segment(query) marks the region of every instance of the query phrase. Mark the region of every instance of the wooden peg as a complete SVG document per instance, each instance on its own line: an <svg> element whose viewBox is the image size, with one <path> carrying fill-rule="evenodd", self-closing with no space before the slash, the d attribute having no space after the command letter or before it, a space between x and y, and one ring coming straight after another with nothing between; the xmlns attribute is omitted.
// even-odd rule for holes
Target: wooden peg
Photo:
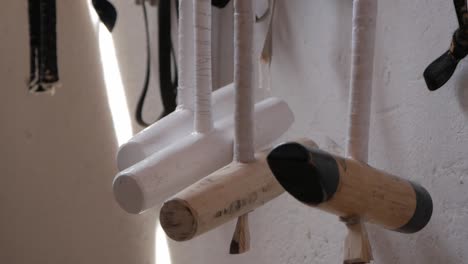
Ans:
<svg viewBox="0 0 468 264"><path fill-rule="evenodd" d="M361 221L360 217L356 217L344 218L342 216L341 220L346 224L348 232L345 239L344 248L344 264L351 264L370 263L373 259L371 247L368 237L368 234L366 228L365 223Z"/></svg>
<svg viewBox="0 0 468 264"><path fill-rule="evenodd" d="M236 226L230 246L230 254L238 254L246 252L250 250L250 234L248 218L248 214L244 214L239 217Z"/></svg>

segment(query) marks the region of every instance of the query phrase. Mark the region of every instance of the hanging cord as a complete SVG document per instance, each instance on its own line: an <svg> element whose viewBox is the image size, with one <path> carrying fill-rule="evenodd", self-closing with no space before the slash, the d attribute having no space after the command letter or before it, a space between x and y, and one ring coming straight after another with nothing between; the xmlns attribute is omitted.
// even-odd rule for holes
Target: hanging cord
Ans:
<svg viewBox="0 0 468 264"><path fill-rule="evenodd" d="M254 102L254 98L252 82L252 51L253 17L252 4L250 0L234 0L234 72L235 100L235 127L234 150L234 160L243 163L249 163L255 161L254 150L253 112ZM248 214L244 214L238 218L236 228L231 241L230 250L230 254L236 254L243 253L249 250L250 246L250 238L248 220Z"/></svg>
<svg viewBox="0 0 468 264"><path fill-rule="evenodd" d="M459 28L454 32L449 50L443 54L429 65L425 70L423 75L428 88L431 91L435 91L444 85L452 76L459 62L468 55L468 13L466 0L454 0L454 5L459 25Z"/></svg>
<svg viewBox="0 0 468 264"><path fill-rule="evenodd" d="M175 59L175 52L171 37L171 0L163 0L159 2L158 11L159 31L158 29L159 43L159 75L160 93L163 105L163 112L159 118L159 119L169 114L175 110L177 105L176 102L178 81L176 60ZM175 67L174 78L172 73L173 66Z"/></svg>
<svg viewBox="0 0 468 264"><path fill-rule="evenodd" d="M53 92L58 85L59 78L57 60L56 21L56 4L55 0L29 0L28 4L29 16L30 50L30 68L29 91L33 93L48 92Z"/></svg>
<svg viewBox="0 0 468 264"><path fill-rule="evenodd" d="M169 0L159 1L158 13L159 23L159 60L160 82L160 91L163 107L163 111L158 119L160 119L174 111L178 102L180 107L186 107L193 110L193 102L189 99L193 98L193 89L188 88L189 82L187 78L180 80L181 84L179 85L178 74L183 78L182 74L186 75L187 71L183 69L178 70L178 67L182 67L187 63L185 58L188 57L182 50L187 41L183 40L184 36L181 29L183 29L182 20L179 23L179 57L178 66L171 37L171 13ZM151 68L151 51L150 38L147 14L145 5L145 1L141 1L142 5L146 38L146 47L147 53L146 68L142 92L138 100L137 104L135 117L138 124L145 127L152 124L143 120L143 111L144 103L146 99L149 87ZM219 8L225 7L229 2L229 0L212 0L212 4ZM179 18L180 9L179 6L184 4L176 0L176 13L179 20L184 18ZM175 68L175 76L172 80L172 68Z"/></svg>
<svg viewBox="0 0 468 264"><path fill-rule="evenodd" d="M142 6L144 21L146 40L146 67L143 88L142 92L138 100L136 109L136 113L135 117L138 124L142 126L146 127L150 125L150 123L146 123L143 119L142 113L143 109L144 102L148 91L150 74L151 68L151 56L150 39L148 23L146 6L143 0Z"/></svg>
<svg viewBox="0 0 468 264"><path fill-rule="evenodd" d="M160 92L163 105L163 111L158 119L162 118L175 110L176 106L177 86L178 81L177 70L177 65L175 61L175 54L171 38L171 4L169 0L160 1L158 9L159 31L159 64ZM143 1L142 6L145 30L146 42L146 68L142 92L138 100L137 104L135 117L138 124L144 127L151 125L152 123L145 121L143 117L143 109L149 87L151 68L151 46L148 19L145 1ZM174 80L172 80L172 64L176 70Z"/></svg>

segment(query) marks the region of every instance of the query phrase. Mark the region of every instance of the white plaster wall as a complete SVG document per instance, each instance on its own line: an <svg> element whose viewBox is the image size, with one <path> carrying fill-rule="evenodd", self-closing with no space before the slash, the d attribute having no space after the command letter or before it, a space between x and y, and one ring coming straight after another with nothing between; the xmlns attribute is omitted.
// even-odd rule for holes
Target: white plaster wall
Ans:
<svg viewBox="0 0 468 264"><path fill-rule="evenodd" d="M2 35L0 70L2 93L0 97L0 150L2 178L0 193L0 263L154 263L154 238L157 208L139 216L127 215L113 201L111 183L115 170L116 143L99 61L96 35L88 18L87 1L59 0L59 60L63 86L53 97L27 94L25 82L28 73L27 16L26 1L4 1L0 13L0 31ZM468 147L468 92L467 63L462 61L451 81L439 91L431 93L425 88L422 72L429 63L447 49L456 21L451 1L422 1L380 0L379 8L370 150L370 163L374 166L419 182L431 192L434 202L434 216L429 225L417 235L406 235L369 227L376 263L394 264L419 263L467 263L468 221L466 182ZM257 91L261 97L271 93L288 101L296 116L296 121L286 137L310 136L325 148L338 153L343 151L347 114L352 2L341 0L278 0L274 28L274 50L271 91ZM286 194L250 214L252 251L240 256L229 256L227 252L235 221L192 241L183 243L169 242L172 264L193 263L279 263L341 263L345 227L333 216L324 214L300 204ZM144 50L141 11L130 1L114 1L122 15L114 35L129 106L132 112L141 87L144 65ZM222 84L230 81L230 48L215 52L218 75L214 82ZM225 10L218 16L223 29L218 31L219 46L226 41L232 29L230 10ZM259 24L255 27L257 52L265 32L265 24ZM148 117L160 112L155 102L147 111ZM150 99L157 103L158 94L154 93Z"/></svg>
<svg viewBox="0 0 468 264"><path fill-rule="evenodd" d="M0 9L0 75L2 79L0 99L0 204L0 263L29 264L139 263L154 263L154 240L157 215L155 211L139 217L133 217L122 211L114 201L111 185L112 179L116 173L115 156L117 145L102 72L97 36L88 11L88 1L64 0L57 1L59 68L62 86L53 96L28 94L26 81L29 74L29 49L27 0L4 0ZM129 73L123 77L127 90L134 92L128 101L133 110L135 94L140 91L143 70L142 63L144 57L135 52L139 59L134 58L132 67L127 67L122 63L122 70ZM125 23L123 18L117 23L116 34L120 34L120 25Z"/></svg>
<svg viewBox="0 0 468 264"><path fill-rule="evenodd" d="M434 203L434 215L428 226L416 235L400 234L369 226L370 236L376 263L395 264L418 263L468 263L468 227L468 212L465 208L468 201L465 176L468 172L468 75L467 63L462 61L451 81L439 91L430 93L425 86L422 74L426 66L448 48L451 36L457 26L452 1L379 1L376 49L370 149L370 164L405 178L419 182L431 192ZM349 74L352 1L334 0L296 0L290 1L278 0L274 29L274 56L272 64L272 94L286 99L295 113L296 121L286 137L309 136L315 139L325 148L338 153L343 152L346 129ZM272 202L250 214L252 250L241 256L228 256L227 252L235 221L190 242L181 243L171 242L173 263L295 263L314 263L318 264L341 263L343 242L346 230L336 217L308 208L285 194ZM256 25L256 47L264 34L264 25Z"/></svg>

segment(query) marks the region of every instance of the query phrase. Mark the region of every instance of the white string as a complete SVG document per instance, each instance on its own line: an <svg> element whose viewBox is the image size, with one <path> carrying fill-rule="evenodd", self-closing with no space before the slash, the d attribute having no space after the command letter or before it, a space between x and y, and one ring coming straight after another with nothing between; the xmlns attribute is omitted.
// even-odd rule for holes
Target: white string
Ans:
<svg viewBox="0 0 468 264"><path fill-rule="evenodd" d="M353 5L352 44L352 58L349 105L348 135L346 145L346 154L347 156L360 161L367 162L368 156L369 127L372 90L375 30L377 7L377 0L354 0Z"/></svg>
<svg viewBox="0 0 468 264"><path fill-rule="evenodd" d="M190 66L192 62L191 49L193 46L193 41L186 37L189 35L186 30L191 30L193 25L190 19L190 12L188 12L190 7L190 2L187 0L180 0L179 3L179 14L178 37L178 50L179 54L178 61L178 74L179 78L178 85L178 108L193 110L194 106L193 100L194 96L193 87L193 82L190 82Z"/></svg>
<svg viewBox="0 0 468 264"><path fill-rule="evenodd" d="M195 40L195 57L196 67L195 71L196 75L195 80L195 131L199 133L206 133L213 129L213 124L211 108L212 76L211 53L211 0L193 0L194 8Z"/></svg>
<svg viewBox="0 0 468 264"><path fill-rule="evenodd" d="M253 12L252 9L252 4L250 0L235 0L234 3L234 77L234 86L236 91L235 100L235 133L234 156L236 161L247 163L254 160L253 123L253 111L254 99L252 81L252 72L253 68L252 53Z"/></svg>

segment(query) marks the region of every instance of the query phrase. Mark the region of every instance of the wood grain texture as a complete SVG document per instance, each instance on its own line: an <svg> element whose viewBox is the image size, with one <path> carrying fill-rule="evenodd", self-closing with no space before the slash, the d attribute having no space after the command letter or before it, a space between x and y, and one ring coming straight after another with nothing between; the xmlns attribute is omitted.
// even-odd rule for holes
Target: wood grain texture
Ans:
<svg viewBox="0 0 468 264"><path fill-rule="evenodd" d="M330 200L318 206L318 208L344 217L348 217L356 215L361 216L363 220L376 224L388 229L397 229L406 224L413 217L416 207L416 194L410 182L387 173L371 167L366 164L351 159L347 159L334 156L337 162L339 170L340 178L338 189Z"/></svg>
<svg viewBox="0 0 468 264"><path fill-rule="evenodd" d="M256 158L255 162L247 164L234 162L213 173L180 192L167 201L163 206L161 210L160 217L161 225L169 237L177 241L182 241L189 240L213 229L253 210L274 199L285 191L273 176L266 162L266 158L267 152L256 153ZM316 146L314 142L306 140L300 141L311 147Z"/></svg>
<svg viewBox="0 0 468 264"><path fill-rule="evenodd" d="M311 206L334 214L346 219L357 216L356 223L361 219L381 226L388 229L405 232L399 229L414 221L414 215L418 220L419 224L410 224L420 228L409 231L417 231L424 226L430 214L419 213L422 211L432 211L432 205L431 197L424 188L411 182L374 168L362 162L330 154L317 148L308 148L296 142L291 142L275 147L267 157L268 164L275 177L287 192L300 201ZM417 210L418 203L421 209Z"/></svg>
<svg viewBox="0 0 468 264"><path fill-rule="evenodd" d="M368 238L368 234L363 222L358 219L350 223L346 223L347 228L348 232L345 239L344 256L344 264L363 263L369 263L372 259L372 251L370 243Z"/></svg>

